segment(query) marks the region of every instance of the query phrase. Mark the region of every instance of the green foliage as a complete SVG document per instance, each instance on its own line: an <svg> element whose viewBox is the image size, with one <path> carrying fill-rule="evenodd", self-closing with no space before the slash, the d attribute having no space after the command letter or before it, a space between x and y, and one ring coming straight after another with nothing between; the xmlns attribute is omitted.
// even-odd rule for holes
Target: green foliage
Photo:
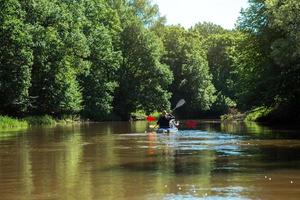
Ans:
<svg viewBox="0 0 300 200"><path fill-rule="evenodd" d="M207 50L207 56L208 64L210 71L212 75L212 81L217 91L217 97L215 102L212 107L212 111L222 114L227 112L230 107L236 106L236 88L235 84L237 81L237 71L233 64L234 62L233 52L235 52L236 47L240 37L241 37L241 33L236 31L223 31L223 33L220 29L217 33L212 33L207 37L205 39L205 43Z"/></svg>
<svg viewBox="0 0 300 200"><path fill-rule="evenodd" d="M300 7L300 2L296 0L285 0L283 1L267 1L267 5L270 11L272 18L271 27L281 33L281 35L275 39L271 45L272 52L271 50L270 56L276 65L274 71L277 70L277 75L279 83L277 93L275 99L276 103L285 107L294 107L289 111L293 112L294 108L300 111L299 101L300 103L300 89L299 91L300 80L299 76L300 72L300 66L299 62L300 56L300 49L299 45L300 41L300 21L299 17ZM298 113L298 117L300 116Z"/></svg>
<svg viewBox="0 0 300 200"><path fill-rule="evenodd" d="M128 119L130 113L136 110L144 110L147 114L156 109L161 109L169 106L170 93L166 90L172 79L172 75L168 67L160 63L160 59L162 54L162 44L158 38L152 33L149 30L145 29L139 21L133 21L125 27L121 35L123 60L120 68L118 72L119 76L119 83L118 92L115 101L115 112L120 114L123 119Z"/></svg>
<svg viewBox="0 0 300 200"><path fill-rule="evenodd" d="M11 128L27 128L28 126L28 125L27 121L23 120L21 120L13 118L6 116L0 116L0 131L1 129L3 130Z"/></svg>
<svg viewBox="0 0 300 200"><path fill-rule="evenodd" d="M213 113L222 114L227 113L230 108L235 108L237 106L236 101L234 101L230 98L223 95L222 94L221 92L217 92L216 95L216 100L212 106L211 108L211 112Z"/></svg>
<svg viewBox="0 0 300 200"><path fill-rule="evenodd" d="M296 0L285 0L281 1L275 0L251 0L249 8L242 12L242 16L239 21L239 29L248 33L249 35L248 39L244 40L246 44L239 49L243 51L237 52L236 60L238 64L236 65L239 70L240 82L243 83L243 94L240 89L239 95L241 99L245 99L244 104L249 106L249 100L261 99L253 104L257 106L263 105L288 108L292 113L294 109L300 111L299 102L300 93L299 89L300 79L299 80L300 68L299 61L300 55L299 42L299 33L300 21L298 15L300 11L300 2Z"/></svg>
<svg viewBox="0 0 300 200"><path fill-rule="evenodd" d="M199 35L193 32L189 32L180 27L173 26L169 27L165 27L164 31L159 33L163 41L166 51L162 59L163 63L168 64L174 75L174 80L169 89L173 93L171 101L174 106L180 98L184 98L188 102L187 105L180 109L182 113L196 113L200 111L207 110L210 108L215 99L214 93L215 89L211 81L212 77L209 71L208 64L206 58L205 52L203 49L203 43Z"/></svg>
<svg viewBox="0 0 300 200"><path fill-rule="evenodd" d="M89 72L82 76L82 80L84 101L85 107L84 105L83 115L88 118L93 119L101 120L106 118L106 116L110 114L112 110L112 104L114 92L117 85L117 79L116 74L118 67L119 69L120 56L119 52L113 50L112 39L110 35L108 30L103 27L99 27L88 37L91 48L91 55L90 57L92 64Z"/></svg>
<svg viewBox="0 0 300 200"><path fill-rule="evenodd" d="M269 116L273 109L272 108L264 107L259 107L257 108L256 108L252 110L248 113L247 114L246 119L244 120L249 121L255 121L257 122L265 120L263 119Z"/></svg>
<svg viewBox="0 0 300 200"><path fill-rule="evenodd" d="M272 112L267 112L268 118L282 120L282 116L299 119L300 86L300 45L300 20L298 16L300 5L299 0L250 0L250 7L242 11L236 30L226 30L219 26L211 23L199 23L188 30L178 26L165 26L166 20L159 15L158 7L149 0L86 0L78 1L38 0L0 0L0 114L14 116L36 115L40 116L47 115L59 118L66 115L81 115L86 118L94 120L128 119L130 113L140 110L147 114L157 110L168 109L176 104L179 99L184 98L188 103L177 111L186 118L187 114L197 116L205 111L224 113L231 107L247 110L256 107L273 107ZM250 119L261 118L259 114L251 114ZM33 123L40 120L32 119Z"/></svg>
<svg viewBox="0 0 300 200"><path fill-rule="evenodd" d="M33 58L31 49L32 43L32 38L29 32L29 26L24 21L24 16L25 14L18 0L1 0L0 3L0 54L0 113L12 115L20 115L26 112L29 105L29 93L28 91L31 84L31 70Z"/></svg>
<svg viewBox="0 0 300 200"><path fill-rule="evenodd" d="M74 69L72 69L72 61L69 60L73 58L71 58L66 57L62 62L55 77L53 88L55 92L51 99L49 100L54 103L53 104L49 106L53 106L51 110L55 115L68 114L74 114L78 113L81 109L82 96L80 90L78 82L76 80L76 75Z"/></svg>
<svg viewBox="0 0 300 200"><path fill-rule="evenodd" d="M137 96L129 96L125 101L130 102L125 113L129 113L136 109L143 109L148 112L158 105L162 100L162 106L167 106L170 95L166 90L167 85L171 82L172 77L166 66L159 62L162 50L161 42L146 28L159 19L158 7L147 0L141 1L114 1L96 0L74 1L43 0L39 1L25 0L21 1L15 0L1 1L1 40L3 45L1 49L1 77L0 89L1 93L1 103L0 112L13 115L29 113L36 115L42 115L46 114L58 117L65 115L73 115L80 112L87 118L99 120L111 117L116 88L127 80L121 76L120 66L129 71L134 68L144 71L137 76L141 77L134 83L138 86L134 89ZM121 91L127 93L132 88L119 86L117 95ZM134 57L129 53L140 52ZM149 98L153 99L152 103L146 103ZM153 83L149 84L147 79L153 79ZM135 76L127 76L128 80ZM118 115L124 115L122 111ZM141 36L140 40L135 39ZM136 33L131 35L131 31Z"/></svg>
<svg viewBox="0 0 300 200"><path fill-rule="evenodd" d="M24 120L28 122L29 125L54 125L56 124L56 120L52 117L48 115L43 115L45 116L36 116L26 117Z"/></svg>
<svg viewBox="0 0 300 200"><path fill-rule="evenodd" d="M143 110L139 110L137 111L136 111L130 114L131 118L131 120L145 120L146 116L147 116Z"/></svg>
<svg viewBox="0 0 300 200"><path fill-rule="evenodd" d="M228 114L223 114L225 115L221 115L220 118L222 122L229 122L238 121L242 121L245 119L240 120L240 117L236 116L238 115Z"/></svg>
<svg viewBox="0 0 300 200"><path fill-rule="evenodd" d="M210 36L218 34L219 35L224 34L229 31L224 29L224 28L219 25L214 24L210 22L204 22L202 23L197 23L190 29L194 32L196 32L203 37L206 38Z"/></svg>
<svg viewBox="0 0 300 200"><path fill-rule="evenodd" d="M207 43L208 49L207 56L209 68L213 76L212 80L217 90L221 92L225 96L230 98L234 98L234 85L236 72L233 68L231 53L235 47L236 40L239 36L237 33L231 32L230 33L213 35L207 39Z"/></svg>
<svg viewBox="0 0 300 200"><path fill-rule="evenodd" d="M85 60L89 54L89 50L86 38L82 31L82 22L76 18L78 14L82 13L82 7L79 3L73 2L66 3L62 1L58 4L53 1L40 1L34 4L30 1L23 5L27 10L33 12L33 15L27 15L27 20L32 26L32 33L34 40L34 55L35 61L33 66L31 94L33 97L31 112L35 114L49 114L57 116L64 114L71 114L78 113L81 109L82 96L80 87L77 81L77 75L83 72L90 66ZM34 14L39 13L39 15Z"/></svg>
<svg viewBox="0 0 300 200"><path fill-rule="evenodd" d="M115 90L118 85L116 74L121 62L121 53L114 45L115 43L119 43L119 39L116 35L121 31L120 23L116 18L108 17L108 13L112 13L113 16L117 14L103 4L94 4L87 6L86 14L89 20L89 24L86 25L86 34L91 53L90 54L89 59L91 63L91 67L85 74L81 76L81 83L83 87L84 108L82 113L85 118L96 120L102 120L110 118L113 107L112 104L115 93ZM106 25L102 25L104 20ZM98 8L100 5L103 9Z"/></svg>
<svg viewBox="0 0 300 200"><path fill-rule="evenodd" d="M131 9L133 13L132 13L133 15L138 17L143 23L146 26L148 26L154 23L159 18L160 18L159 14L159 10L157 5L156 4L152 4L152 1L146 0L130 0L129 2L128 0Z"/></svg>
<svg viewBox="0 0 300 200"><path fill-rule="evenodd" d="M59 118L55 119L56 123L59 124L72 124L79 123L81 122L81 118L80 115L64 115Z"/></svg>

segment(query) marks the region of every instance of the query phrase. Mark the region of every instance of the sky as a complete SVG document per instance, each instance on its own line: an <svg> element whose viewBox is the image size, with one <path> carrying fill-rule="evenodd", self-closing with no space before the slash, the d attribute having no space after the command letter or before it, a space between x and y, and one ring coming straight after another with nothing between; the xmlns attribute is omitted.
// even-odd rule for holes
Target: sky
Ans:
<svg viewBox="0 0 300 200"><path fill-rule="evenodd" d="M221 25L223 28L230 29L234 28L234 25L240 13L241 7L246 8L248 4L248 0L153 0L151 1L159 6L160 14L167 17L167 24L180 24L186 28L189 28L198 22L211 22L215 24Z"/></svg>

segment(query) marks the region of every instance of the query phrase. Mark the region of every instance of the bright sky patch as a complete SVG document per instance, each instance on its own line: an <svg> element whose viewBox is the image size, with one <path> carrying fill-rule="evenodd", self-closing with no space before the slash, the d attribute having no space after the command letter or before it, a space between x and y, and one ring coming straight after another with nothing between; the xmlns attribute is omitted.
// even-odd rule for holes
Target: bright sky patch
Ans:
<svg viewBox="0 0 300 200"><path fill-rule="evenodd" d="M153 4L154 3L158 4L160 12L162 16L166 16L168 24L180 24L186 28L193 26L196 22L211 22L220 25L225 28L230 29L234 28L235 23L237 19L240 14L241 8L246 8L248 4L246 0L153 0Z"/></svg>

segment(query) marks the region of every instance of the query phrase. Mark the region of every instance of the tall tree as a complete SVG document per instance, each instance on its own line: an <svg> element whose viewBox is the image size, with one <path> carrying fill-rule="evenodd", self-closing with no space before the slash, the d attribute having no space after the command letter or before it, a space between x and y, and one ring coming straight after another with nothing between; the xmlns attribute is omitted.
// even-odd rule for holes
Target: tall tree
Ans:
<svg viewBox="0 0 300 200"><path fill-rule="evenodd" d="M151 0L128 0L130 8L131 8L134 15L138 17L138 19L140 19L146 27L148 27L155 23L156 21L160 19L160 17L158 5L154 4L153 4Z"/></svg>
<svg viewBox="0 0 300 200"><path fill-rule="evenodd" d="M188 103L182 111L186 113L192 113L193 110L195 115L200 111L208 110L215 100L215 96L214 95L215 89L211 81L212 78L209 70L205 52L203 49L203 42L197 33L189 32L180 27L173 26L169 27L165 27L164 32L160 33L166 49L166 52L162 59L163 63L168 64L174 75L174 80L169 88L173 95L171 101L174 106L180 98L185 98Z"/></svg>
<svg viewBox="0 0 300 200"><path fill-rule="evenodd" d="M212 35L221 34L225 34L223 33L229 32L222 27L222 26L214 24L210 22L204 22L202 23L197 23L192 27L191 28L192 31L198 32L202 37L206 38Z"/></svg>
<svg viewBox="0 0 300 200"><path fill-rule="evenodd" d="M267 1L267 5L270 11L272 18L270 25L272 28L277 30L282 34L278 37L272 42L271 47L272 50L270 55L276 66L278 73L278 79L279 83L278 93L276 97L276 101L280 104L288 108L293 117L294 116L298 115L298 120L300 117L299 113L300 109L299 103L300 101L300 91L299 87L300 83L300 23L299 15L300 9L300 2L296 0L285 0L281 1L277 0Z"/></svg>
<svg viewBox="0 0 300 200"><path fill-rule="evenodd" d="M15 116L23 114L27 111L29 104L29 94L28 90L31 85L31 74L33 58L31 47L32 47L32 38L30 34L30 27L25 22L25 13L18 0L0 0L0 44L1 42L0 51L0 114L7 114Z"/></svg>
<svg viewBox="0 0 300 200"><path fill-rule="evenodd" d="M121 30L122 32L120 21L118 17L117 12L112 9L102 0L95 1L86 1L85 8L86 8L85 15L88 21L85 25L84 30L87 37L91 53L88 59L91 63L91 66L89 70L81 76L81 84L83 88L84 107L83 112L84 117L96 120L108 119L110 117L113 107L113 99L115 95L115 90L118 85L117 74L121 60L121 53L119 49L119 37Z"/></svg>
<svg viewBox="0 0 300 200"><path fill-rule="evenodd" d="M172 82L172 75L168 67L160 63L160 59L162 54L162 44L156 36L148 30L143 27L143 24L137 20L127 25L121 35L122 45L122 52L123 58L119 72L119 85L118 92L115 103L115 111L120 114L123 119L127 119L130 113L139 109L144 110L148 113L156 109L169 108L169 103L170 93L166 90L168 85Z"/></svg>
<svg viewBox="0 0 300 200"><path fill-rule="evenodd" d="M37 2L29 0L23 0L22 4L27 13L26 20L31 26L31 33L34 39L33 53L34 57L34 61L32 73L32 85L30 92L33 98L32 107L32 113L37 114L49 114L59 116L66 114L73 114L78 113L81 109L82 96L80 88L76 78L78 73L82 73L89 65L85 60L89 54L86 37L81 31L82 27L81 18L77 15L81 16L82 10L82 6L77 2L62 1L50 0L51 1L42 0Z"/></svg>
<svg viewBox="0 0 300 200"><path fill-rule="evenodd" d="M297 113L299 109L298 103L299 101L299 91L298 87L300 70L299 65L299 49L298 45L299 41L299 31L300 23L298 15L300 8L299 0L250 0L250 7L242 12L242 15L239 21L239 29L240 29L250 34L254 41L256 52L261 56L253 57L256 66L253 71L258 77L256 82L254 82L255 90L251 91L249 87L245 89L249 92L245 94L260 92L262 95L261 105L280 107L284 108L290 116L299 116Z"/></svg>
<svg viewBox="0 0 300 200"><path fill-rule="evenodd" d="M235 50L244 34L236 31L232 31L220 34L213 34L206 38L207 56L209 68L213 78L212 81L217 91L217 99L213 107L213 111L219 113L226 113L229 107L236 107L236 87L235 83L237 82L237 70L234 66L234 58Z"/></svg>

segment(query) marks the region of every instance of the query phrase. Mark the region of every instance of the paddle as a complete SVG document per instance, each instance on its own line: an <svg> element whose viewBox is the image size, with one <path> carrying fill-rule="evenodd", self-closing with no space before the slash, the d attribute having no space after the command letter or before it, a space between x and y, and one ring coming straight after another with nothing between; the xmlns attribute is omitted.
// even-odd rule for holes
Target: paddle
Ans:
<svg viewBox="0 0 300 200"><path fill-rule="evenodd" d="M174 108L170 111L172 112L176 109L180 107L186 103L184 99L180 99L176 105L175 108ZM156 128L157 127L157 123L154 127L152 125L152 128ZM151 124L150 127L151 129Z"/></svg>
<svg viewBox="0 0 300 200"><path fill-rule="evenodd" d="M185 100L183 99L182 99L177 102L179 103L177 103L175 108L171 110L173 111L170 112L172 112L176 109L180 107L185 104Z"/></svg>

